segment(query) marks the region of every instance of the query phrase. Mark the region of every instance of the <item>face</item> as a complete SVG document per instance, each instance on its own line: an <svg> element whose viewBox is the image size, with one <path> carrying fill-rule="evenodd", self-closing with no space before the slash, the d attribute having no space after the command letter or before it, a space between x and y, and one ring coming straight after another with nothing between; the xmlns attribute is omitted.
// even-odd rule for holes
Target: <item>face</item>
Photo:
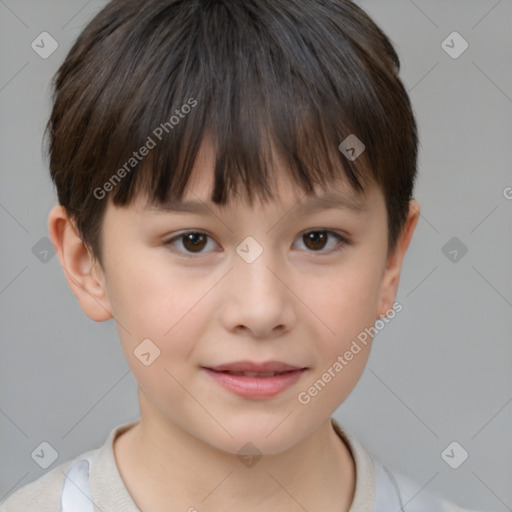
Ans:
<svg viewBox="0 0 512 512"><path fill-rule="evenodd" d="M374 325L378 314L391 308L397 283L386 285L387 226L384 197L378 188L368 189L359 210L344 205L358 198L342 181L328 190L340 198L336 204L315 205L284 178L279 182L275 201L249 207L247 203L233 201L222 209L208 200L213 186L213 155L204 147L197 161L184 201L194 201L207 206L204 212L151 210L141 198L128 208L108 206L103 224L103 266L101 279L109 309L116 321L125 357L139 385L141 412L161 424L175 424L191 435L219 449L235 454L249 440L264 453L278 453L291 447L325 422L351 392L361 375L369 355L371 336L363 343L361 333ZM256 376L228 374L210 368L238 362L265 363L271 361L289 365L288 372L274 378L258 375L267 368L251 368ZM248 367L230 367L232 372Z"/></svg>

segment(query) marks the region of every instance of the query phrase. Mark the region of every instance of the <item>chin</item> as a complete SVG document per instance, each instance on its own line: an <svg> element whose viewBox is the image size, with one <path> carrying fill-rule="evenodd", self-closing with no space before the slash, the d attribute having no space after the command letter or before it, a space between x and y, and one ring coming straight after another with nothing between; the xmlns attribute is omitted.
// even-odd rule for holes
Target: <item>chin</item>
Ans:
<svg viewBox="0 0 512 512"><path fill-rule="evenodd" d="M298 431L296 421L283 420L287 414L280 414L278 418L274 416L265 418L258 418L254 416L234 422L224 422L223 426L232 436L231 438L220 426L214 440L208 434L202 439L209 444L222 451L239 456L245 452L266 455L276 455L287 451L299 442L307 433Z"/></svg>

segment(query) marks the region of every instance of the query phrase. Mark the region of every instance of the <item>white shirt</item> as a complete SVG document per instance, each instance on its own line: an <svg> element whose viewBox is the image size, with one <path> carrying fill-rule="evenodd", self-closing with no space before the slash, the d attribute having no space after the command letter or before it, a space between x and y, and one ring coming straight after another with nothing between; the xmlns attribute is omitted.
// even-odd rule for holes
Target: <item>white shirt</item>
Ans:
<svg viewBox="0 0 512 512"><path fill-rule="evenodd" d="M115 438L139 420L119 425L112 430L103 446L84 453L50 470L37 480L19 489L0 504L0 512L94 512L98 510L105 512L141 512L133 500L121 477L114 457L113 444ZM453 504L430 494L424 490L418 493L420 486L405 476L390 471L375 457L370 455L357 440L354 435L331 418L335 430L349 448L355 461L356 473L355 495L349 512L476 512L460 508Z"/></svg>

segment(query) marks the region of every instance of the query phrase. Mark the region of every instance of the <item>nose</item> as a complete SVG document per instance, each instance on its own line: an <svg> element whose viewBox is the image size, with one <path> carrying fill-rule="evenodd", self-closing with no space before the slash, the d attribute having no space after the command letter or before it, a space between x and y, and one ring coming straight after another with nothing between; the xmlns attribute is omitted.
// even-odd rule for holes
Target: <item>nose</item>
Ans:
<svg viewBox="0 0 512 512"><path fill-rule="evenodd" d="M233 269L229 273L225 283L224 298L221 315L221 319L227 331L242 335L247 335L260 339L268 339L281 336L293 327L297 319L296 310L297 296L289 282L291 273L286 271L271 255L271 250L264 250L254 261L249 262L240 257L235 258Z"/></svg>

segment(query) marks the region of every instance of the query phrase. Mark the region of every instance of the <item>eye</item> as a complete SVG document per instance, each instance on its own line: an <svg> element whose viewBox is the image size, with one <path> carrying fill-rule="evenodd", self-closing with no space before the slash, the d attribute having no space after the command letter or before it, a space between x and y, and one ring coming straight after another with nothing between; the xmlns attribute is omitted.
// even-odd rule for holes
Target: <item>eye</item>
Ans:
<svg viewBox="0 0 512 512"><path fill-rule="evenodd" d="M173 246L175 242L181 242L181 246L185 248L185 252L181 250L171 249L173 252L177 252L188 257L193 257L193 254L202 254L202 250L207 244L207 239L211 238L208 234L197 231L186 231L168 240L165 244L167 246Z"/></svg>
<svg viewBox="0 0 512 512"><path fill-rule="evenodd" d="M334 253L343 249L349 242L343 235L331 230L311 230L301 235L298 240L304 240L304 244L308 252ZM164 245L169 246L172 251L188 257L194 257L194 255L201 255L209 251L203 251L208 245L208 240L213 240L207 233L196 231L187 231L179 234L166 241ZM330 237L334 237L339 241L333 245L332 244L330 249L324 250ZM175 244L179 244L184 249L177 249Z"/></svg>
<svg viewBox="0 0 512 512"><path fill-rule="evenodd" d="M304 240L306 247L314 252L318 252L333 253L342 250L349 242L345 237L338 233L331 230L313 230L303 234L299 240ZM321 250L326 246L327 239L331 236L338 238L338 244L336 244L329 250L325 251Z"/></svg>

